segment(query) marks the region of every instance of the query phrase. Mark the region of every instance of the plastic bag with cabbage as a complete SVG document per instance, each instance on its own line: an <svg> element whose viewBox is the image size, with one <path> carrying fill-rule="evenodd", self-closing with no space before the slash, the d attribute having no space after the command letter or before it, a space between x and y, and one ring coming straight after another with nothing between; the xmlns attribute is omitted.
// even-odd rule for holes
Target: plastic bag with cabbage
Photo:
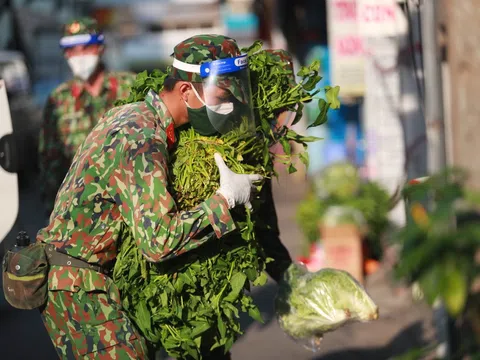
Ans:
<svg viewBox="0 0 480 360"><path fill-rule="evenodd" d="M313 351L317 351L324 333L335 330L348 323L358 321L364 322L378 319L378 307L358 282L346 271L334 269L322 269L313 273L308 272L302 265L292 264L286 272L279 286L279 290L275 301L276 311L280 326L286 333L296 340L303 343L305 347Z"/></svg>

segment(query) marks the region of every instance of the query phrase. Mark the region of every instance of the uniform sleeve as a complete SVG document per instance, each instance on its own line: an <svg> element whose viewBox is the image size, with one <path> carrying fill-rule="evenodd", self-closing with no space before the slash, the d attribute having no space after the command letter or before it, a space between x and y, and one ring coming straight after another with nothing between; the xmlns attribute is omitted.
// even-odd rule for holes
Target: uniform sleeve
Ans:
<svg viewBox="0 0 480 360"><path fill-rule="evenodd" d="M166 150L163 144L151 137L128 145L121 159L118 169L114 171L115 181L118 187L117 194L121 213L137 241L140 250L149 261L158 262L174 257L196 248L206 241L209 237L201 236L205 230L214 231L215 235L219 238L235 229L235 225L226 204L225 200L217 195L213 196L189 211L178 212L173 198L167 190Z"/></svg>
<svg viewBox="0 0 480 360"><path fill-rule="evenodd" d="M52 211L56 195L65 175L64 170L66 167L68 170L68 161L63 150L64 149L58 133L58 117L55 110L56 108L54 97L50 96L45 107L39 137L39 158L40 180L40 193L48 214Z"/></svg>
<svg viewBox="0 0 480 360"><path fill-rule="evenodd" d="M279 282L284 272L292 262L291 258L288 251L281 241L278 225L278 221L273 199L272 187L271 180L267 180L260 194L262 203L258 211L261 220L256 227L256 234L259 241L264 249L266 256L274 259L274 261L267 264L267 273L277 282Z"/></svg>

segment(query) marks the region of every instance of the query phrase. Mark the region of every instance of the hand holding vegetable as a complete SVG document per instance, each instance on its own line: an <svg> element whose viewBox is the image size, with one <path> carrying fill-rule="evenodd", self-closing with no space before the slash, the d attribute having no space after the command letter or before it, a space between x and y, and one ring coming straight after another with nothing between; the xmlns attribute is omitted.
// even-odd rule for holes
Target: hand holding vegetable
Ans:
<svg viewBox="0 0 480 360"><path fill-rule="evenodd" d="M215 161L220 173L220 187L217 192L217 193L221 195L227 200L228 206L230 209L240 204L244 204L247 208L251 208L250 198L253 182L261 180L263 176L256 174L238 174L230 170L224 162L222 156L218 153L214 154Z"/></svg>

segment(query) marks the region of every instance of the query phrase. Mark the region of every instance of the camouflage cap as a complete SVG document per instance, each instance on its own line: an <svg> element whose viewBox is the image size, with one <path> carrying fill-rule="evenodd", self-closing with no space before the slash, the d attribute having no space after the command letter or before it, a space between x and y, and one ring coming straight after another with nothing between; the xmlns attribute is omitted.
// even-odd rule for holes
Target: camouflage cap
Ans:
<svg viewBox="0 0 480 360"><path fill-rule="evenodd" d="M63 36L60 42L61 47L66 48L78 45L99 44L103 44L104 38L99 28L97 21L93 18L87 17L76 19L71 21L63 26Z"/></svg>
<svg viewBox="0 0 480 360"><path fill-rule="evenodd" d="M173 77L181 80L200 83L204 81L199 72L194 72L188 71L185 67L179 66L180 63L184 65L200 65L204 63L227 58L234 58L241 55L240 50L235 40L227 36L212 34L205 34L191 37L181 42L174 47L174 51L172 55L174 62L172 66L168 68L168 73ZM216 76L214 81L215 85L228 90L241 102L246 103L248 98L239 78L233 75L224 75Z"/></svg>

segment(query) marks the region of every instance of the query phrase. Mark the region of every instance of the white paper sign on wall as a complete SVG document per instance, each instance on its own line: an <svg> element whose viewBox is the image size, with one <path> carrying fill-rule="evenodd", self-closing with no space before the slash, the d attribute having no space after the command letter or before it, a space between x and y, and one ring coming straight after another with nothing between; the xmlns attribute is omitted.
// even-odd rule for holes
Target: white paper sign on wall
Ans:
<svg viewBox="0 0 480 360"><path fill-rule="evenodd" d="M379 37L398 36L406 33L408 29L406 18L396 1L397 0L357 0L357 17L359 34L366 37Z"/></svg>
<svg viewBox="0 0 480 360"><path fill-rule="evenodd" d="M331 80L332 84L339 85L341 89L341 96L363 96L365 84L364 81L364 62L365 54L362 36L359 34L357 16L358 18L357 4L357 0L327 0L328 29L328 33L330 48L330 62Z"/></svg>

